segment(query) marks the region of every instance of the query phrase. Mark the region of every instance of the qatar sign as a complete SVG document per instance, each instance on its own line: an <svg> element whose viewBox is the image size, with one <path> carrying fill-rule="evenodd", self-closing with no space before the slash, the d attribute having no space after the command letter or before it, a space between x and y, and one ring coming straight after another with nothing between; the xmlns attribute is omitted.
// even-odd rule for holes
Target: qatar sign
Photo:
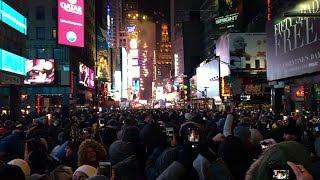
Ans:
<svg viewBox="0 0 320 180"><path fill-rule="evenodd" d="M80 47L84 47L84 0L58 0L58 43L64 45L75 46Z"/></svg>

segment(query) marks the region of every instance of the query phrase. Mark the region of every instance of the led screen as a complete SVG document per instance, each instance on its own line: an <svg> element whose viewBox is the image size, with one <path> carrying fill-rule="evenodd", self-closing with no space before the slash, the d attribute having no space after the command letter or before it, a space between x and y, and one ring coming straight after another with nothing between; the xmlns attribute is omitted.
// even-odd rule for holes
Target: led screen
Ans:
<svg viewBox="0 0 320 180"><path fill-rule="evenodd" d="M79 69L79 83L84 86L90 88L92 88L93 89L95 85L94 82L94 72L93 70L89 68L85 65L81 63L80 62Z"/></svg>
<svg viewBox="0 0 320 180"><path fill-rule="evenodd" d="M133 92L137 93L138 91L139 93L140 85L140 81L138 80L133 80L132 83L132 88Z"/></svg>
<svg viewBox="0 0 320 180"><path fill-rule="evenodd" d="M319 49L320 43L320 22L318 18L294 17L288 18L281 16L266 24L267 40L267 77L269 81L278 80L311 73L319 72L320 66L320 53ZM295 6L289 7L283 12L298 12L314 14L319 14L320 10L319 6L320 4L320 0L311 0L298 2Z"/></svg>
<svg viewBox="0 0 320 180"><path fill-rule="evenodd" d="M140 66L132 66L131 73L132 78L140 78Z"/></svg>
<svg viewBox="0 0 320 180"><path fill-rule="evenodd" d="M11 27L22 33L26 35L27 33L27 21L26 17L21 14L4 2L5 1L0 0L0 20L2 21Z"/></svg>
<svg viewBox="0 0 320 180"><path fill-rule="evenodd" d="M80 47L84 47L84 0L58 0L58 43L60 44Z"/></svg>
<svg viewBox="0 0 320 180"><path fill-rule="evenodd" d="M197 93L197 97L200 98L205 98L205 96L209 98L213 98L219 96L219 62L215 60L214 60L204 64L196 69L196 76L197 80L196 85L198 91ZM203 94L204 93L201 92L206 90L207 92Z"/></svg>
<svg viewBox="0 0 320 180"><path fill-rule="evenodd" d="M54 60L52 59L47 60L43 59L36 59L32 60L27 60L27 66L26 64L27 72L27 76L24 82L24 84L50 84L54 82L55 71L54 64Z"/></svg>
<svg viewBox="0 0 320 180"><path fill-rule="evenodd" d="M1 70L17 74L22 75L26 75L26 58L22 57L7 51L0 49L0 70Z"/></svg>

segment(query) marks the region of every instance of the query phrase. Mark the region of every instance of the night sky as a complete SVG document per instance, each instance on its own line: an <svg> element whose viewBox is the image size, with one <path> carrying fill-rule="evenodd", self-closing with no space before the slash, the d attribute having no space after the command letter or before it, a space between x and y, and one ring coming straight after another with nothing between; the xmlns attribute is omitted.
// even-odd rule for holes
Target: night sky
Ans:
<svg viewBox="0 0 320 180"><path fill-rule="evenodd" d="M169 21L170 15L170 0L139 0L139 6L141 10L149 14L154 11L162 12L164 15L164 19L168 21Z"/></svg>

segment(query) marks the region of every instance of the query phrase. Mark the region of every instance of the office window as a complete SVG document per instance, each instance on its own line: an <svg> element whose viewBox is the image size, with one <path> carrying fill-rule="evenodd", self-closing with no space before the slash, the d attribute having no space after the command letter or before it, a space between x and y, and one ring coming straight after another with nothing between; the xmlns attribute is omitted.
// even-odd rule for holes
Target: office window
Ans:
<svg viewBox="0 0 320 180"><path fill-rule="evenodd" d="M246 64L246 68L249 69L251 68L251 64Z"/></svg>
<svg viewBox="0 0 320 180"><path fill-rule="evenodd" d="M36 19L39 20L44 20L45 18L45 10L43 6L37 6L36 9Z"/></svg>
<svg viewBox="0 0 320 180"><path fill-rule="evenodd" d="M255 60L255 64L256 68L260 68L260 60Z"/></svg>
<svg viewBox="0 0 320 180"><path fill-rule="evenodd" d="M53 58L56 59L61 59L61 49L59 48L53 48Z"/></svg>
<svg viewBox="0 0 320 180"><path fill-rule="evenodd" d="M52 9L52 19L56 20L57 18L57 9L58 8L54 7Z"/></svg>
<svg viewBox="0 0 320 180"><path fill-rule="evenodd" d="M36 30L36 38L39 39L45 39L45 28L43 27L37 27Z"/></svg>
<svg viewBox="0 0 320 180"><path fill-rule="evenodd" d="M56 39L57 35L57 31L55 27L53 28L52 29L52 38L55 39Z"/></svg>
<svg viewBox="0 0 320 180"><path fill-rule="evenodd" d="M46 49L42 48L37 48L37 58L40 59L45 59L46 57Z"/></svg>

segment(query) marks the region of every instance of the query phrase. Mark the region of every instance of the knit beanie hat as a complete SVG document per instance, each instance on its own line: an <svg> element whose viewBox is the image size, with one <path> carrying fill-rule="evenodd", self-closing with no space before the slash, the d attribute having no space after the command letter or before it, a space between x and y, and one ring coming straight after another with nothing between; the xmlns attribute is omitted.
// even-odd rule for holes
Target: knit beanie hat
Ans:
<svg viewBox="0 0 320 180"><path fill-rule="evenodd" d="M7 163L10 165L14 165L20 167L23 172L27 178L28 175L29 177L30 175L30 170L31 172L29 164L25 161L21 159L13 159L15 160L11 160L11 161Z"/></svg>
<svg viewBox="0 0 320 180"><path fill-rule="evenodd" d="M85 174L89 177L95 176L97 174L98 170L95 168L91 166L87 165L83 165L81 166L76 170L74 174L77 172L81 172Z"/></svg>
<svg viewBox="0 0 320 180"><path fill-rule="evenodd" d="M285 166L288 160L289 161L294 162L294 163L303 165L308 170L311 164L311 161L309 153L306 148L302 145L295 141L285 141L287 142L282 142L274 145L268 148L263 154L256 162L252 164L248 172L247 173L246 179L263 180L268 180L273 178L271 177L270 179L270 169L272 164L276 164L278 165Z"/></svg>

